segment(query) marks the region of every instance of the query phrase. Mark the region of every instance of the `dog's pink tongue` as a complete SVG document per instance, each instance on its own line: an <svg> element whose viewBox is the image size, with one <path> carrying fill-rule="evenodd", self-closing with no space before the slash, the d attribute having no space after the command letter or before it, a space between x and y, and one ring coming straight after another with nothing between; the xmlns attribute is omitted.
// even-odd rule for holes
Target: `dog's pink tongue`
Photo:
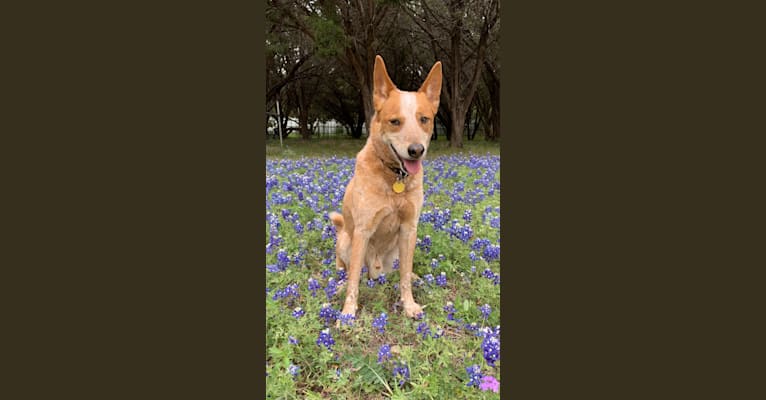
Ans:
<svg viewBox="0 0 766 400"><path fill-rule="evenodd" d="M421 160L403 160L405 168L409 174L413 174L413 175L420 171L421 167Z"/></svg>

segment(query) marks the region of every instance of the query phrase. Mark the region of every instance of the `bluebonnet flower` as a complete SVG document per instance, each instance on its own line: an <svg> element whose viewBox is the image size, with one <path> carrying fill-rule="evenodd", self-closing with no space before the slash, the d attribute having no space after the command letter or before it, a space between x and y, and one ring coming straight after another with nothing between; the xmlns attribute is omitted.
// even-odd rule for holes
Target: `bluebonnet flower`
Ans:
<svg viewBox="0 0 766 400"><path fill-rule="evenodd" d="M332 350L332 346L336 343L335 342L331 335L329 331L329 329L323 329L325 330L321 331L317 340L316 344L321 347L321 346L325 346L328 350Z"/></svg>
<svg viewBox="0 0 766 400"><path fill-rule="evenodd" d="M413 284L416 288L422 286L424 282L422 281L424 280L420 279L421 278L417 279L412 282Z"/></svg>
<svg viewBox="0 0 766 400"><path fill-rule="evenodd" d="M327 279L332 273L332 270L328 269L324 269L321 274L323 279Z"/></svg>
<svg viewBox="0 0 766 400"><path fill-rule="evenodd" d="M276 273L284 271L284 269L280 268L278 264L268 264L267 263L266 268L268 272Z"/></svg>
<svg viewBox="0 0 766 400"><path fill-rule="evenodd" d="M489 244L484 250L483 255L485 259L488 262L500 258L500 246Z"/></svg>
<svg viewBox="0 0 766 400"><path fill-rule="evenodd" d="M318 281L311 277L308 281L308 288L312 293L312 297L316 297L316 292L321 286Z"/></svg>
<svg viewBox="0 0 766 400"><path fill-rule="evenodd" d="M432 337L436 339L442 337L444 333L444 331L441 327L437 327L436 331L432 334Z"/></svg>
<svg viewBox="0 0 766 400"><path fill-rule="evenodd" d="M289 336L288 340L289 344L294 345L300 344L299 343L299 342L295 337L291 336Z"/></svg>
<svg viewBox="0 0 766 400"><path fill-rule="evenodd" d="M488 239L482 238L478 238L472 243L471 248L473 250L480 251L485 247L491 243Z"/></svg>
<svg viewBox="0 0 766 400"><path fill-rule="evenodd" d="M495 217L491 219L490 220L490 225L492 228L499 229L500 227L500 219L499 217Z"/></svg>
<svg viewBox="0 0 766 400"><path fill-rule="evenodd" d="M418 326L416 332L417 330L417 333L421 334L423 339L425 339L430 333L431 332L429 327L427 323L425 322L421 322Z"/></svg>
<svg viewBox="0 0 766 400"><path fill-rule="evenodd" d="M484 319L487 319L489 316L491 312L491 306L487 305L489 304L485 304L479 308L482 314Z"/></svg>
<svg viewBox="0 0 766 400"><path fill-rule="evenodd" d="M288 369L288 371L293 377L294 378L297 376L301 368L293 364L291 364Z"/></svg>
<svg viewBox="0 0 766 400"><path fill-rule="evenodd" d="M292 315L294 318L298 319L304 315L305 313L305 311L300 307L296 307L293 312Z"/></svg>
<svg viewBox="0 0 766 400"><path fill-rule="evenodd" d="M395 259L393 262L393 270L398 270L400 265L399 263L399 259Z"/></svg>
<svg viewBox="0 0 766 400"><path fill-rule="evenodd" d="M361 269L361 273L362 275L368 272L369 270L367 266L365 264Z"/></svg>
<svg viewBox="0 0 766 400"><path fill-rule="evenodd" d="M322 307L319 312L319 317L324 320L324 325L329 325L339 317L340 312L332 307L329 303L325 303Z"/></svg>
<svg viewBox="0 0 766 400"><path fill-rule="evenodd" d="M399 289L399 284L397 283L396 282L393 286L394 291L398 291Z"/></svg>
<svg viewBox="0 0 766 400"><path fill-rule="evenodd" d="M449 301L446 306L443 307L443 310L448 313L447 318L449 320L454 320L454 314L456 310L453 303Z"/></svg>
<svg viewBox="0 0 766 400"><path fill-rule="evenodd" d="M463 219L468 223L470 223L472 219L472 210L469 208L464 211Z"/></svg>
<svg viewBox="0 0 766 400"><path fill-rule="evenodd" d="M336 272L337 270L336 274L338 278L338 281L343 281L347 279L347 271L344 269L337 269Z"/></svg>
<svg viewBox="0 0 766 400"><path fill-rule="evenodd" d="M432 258L430 266L432 267L430 268L437 268L439 265L439 261L437 259L433 258Z"/></svg>
<svg viewBox="0 0 766 400"><path fill-rule="evenodd" d="M441 287L445 287L447 284L447 280L445 272L441 272L439 276L437 276L436 280L436 284Z"/></svg>
<svg viewBox="0 0 766 400"><path fill-rule="evenodd" d="M377 363L379 364L391 358L392 357L390 346L389 344L382 344L378 352L378 356Z"/></svg>
<svg viewBox="0 0 766 400"><path fill-rule="evenodd" d="M472 252L469 252L469 257L471 261L477 261L478 258L477 257L475 252L474 251L470 251Z"/></svg>
<svg viewBox="0 0 766 400"><path fill-rule="evenodd" d="M399 379L398 386L403 386L410 378L410 372L408 367L405 362L399 362L397 361L394 367L393 372L394 379Z"/></svg>
<svg viewBox="0 0 766 400"><path fill-rule="evenodd" d="M331 300L334 295L336 294L337 290L337 284L333 277L329 277L327 285L324 289L326 296L328 300Z"/></svg>
<svg viewBox="0 0 766 400"><path fill-rule="evenodd" d="M465 369L468 375L469 381L466 386L470 387L473 386L478 387L483 376L480 371L482 371L478 365L473 365Z"/></svg>
<svg viewBox="0 0 766 400"><path fill-rule="evenodd" d="M385 332L385 328L387 324L387 314L384 312L382 312L379 317L375 318L372 323L372 326L377 329L379 333L383 333Z"/></svg>
<svg viewBox="0 0 766 400"><path fill-rule="evenodd" d="M304 228L300 221L296 221L294 224L294 229L297 234L301 234L304 232Z"/></svg>
<svg viewBox="0 0 766 400"><path fill-rule="evenodd" d="M486 333L482 343L483 355L488 365L492 366L494 367L496 362L500 357L500 349L499 330L498 332Z"/></svg>
<svg viewBox="0 0 766 400"><path fill-rule="evenodd" d="M433 284L435 279L434 279L433 275L429 273L430 274L426 274L423 278L428 284Z"/></svg>
<svg viewBox="0 0 766 400"><path fill-rule="evenodd" d="M375 284L375 280L371 279L368 279L367 282L367 286L371 288L374 288Z"/></svg>
<svg viewBox="0 0 766 400"><path fill-rule="evenodd" d="M476 271L476 266L474 265L472 265L470 271L471 269L471 273L475 273Z"/></svg>
<svg viewBox="0 0 766 400"><path fill-rule="evenodd" d="M439 254L438 256L438 260L440 261L444 261L446 258L447 257L443 254Z"/></svg>
<svg viewBox="0 0 766 400"><path fill-rule="evenodd" d="M466 330L473 333L473 332L477 332L479 329L479 328L476 322L471 322L473 323L467 324L464 327L465 331Z"/></svg>
<svg viewBox="0 0 766 400"><path fill-rule="evenodd" d="M486 278L491 280L494 279L494 274L489 267L485 268L482 274L482 276Z"/></svg>
<svg viewBox="0 0 766 400"><path fill-rule="evenodd" d="M284 271L288 266L290 262L290 258L288 257L287 253L284 249L280 249L277 253L277 265L281 271Z"/></svg>
<svg viewBox="0 0 766 400"><path fill-rule="evenodd" d="M379 285L383 285L388 282L387 281L385 273L381 273L377 280Z"/></svg>
<svg viewBox="0 0 766 400"><path fill-rule="evenodd" d="M290 297L299 297L298 288L298 283L292 283L282 289L278 289L275 293L272 298L273 300L277 300Z"/></svg>
<svg viewBox="0 0 766 400"><path fill-rule="evenodd" d="M354 326L353 325L353 323L355 319L355 315L353 314L341 314L339 319L340 319L342 325Z"/></svg>

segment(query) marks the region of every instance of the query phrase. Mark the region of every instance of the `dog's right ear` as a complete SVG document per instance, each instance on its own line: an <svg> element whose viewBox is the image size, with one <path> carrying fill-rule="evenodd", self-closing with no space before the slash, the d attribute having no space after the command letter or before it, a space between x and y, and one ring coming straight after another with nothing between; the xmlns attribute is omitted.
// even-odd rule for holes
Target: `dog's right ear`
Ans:
<svg viewBox="0 0 766 400"><path fill-rule="evenodd" d="M383 104L390 94L396 87L391 80L388 74L383 60L381 56L377 54L375 61L373 75L373 105L375 110L379 111Z"/></svg>

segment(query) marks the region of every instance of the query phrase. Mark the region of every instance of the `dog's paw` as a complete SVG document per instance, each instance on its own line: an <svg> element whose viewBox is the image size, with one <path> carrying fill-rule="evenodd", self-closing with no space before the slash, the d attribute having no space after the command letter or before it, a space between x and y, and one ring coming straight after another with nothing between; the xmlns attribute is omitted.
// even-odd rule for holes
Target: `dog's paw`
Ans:
<svg viewBox="0 0 766 400"><path fill-rule="evenodd" d="M408 318L418 319L423 312L421 306L414 302L410 302L412 303L405 303L403 306L405 314Z"/></svg>
<svg viewBox="0 0 766 400"><path fill-rule="evenodd" d="M353 304L349 302L348 302L346 303L345 303L340 315L342 316L347 315L355 316L356 310L357 309L356 304Z"/></svg>

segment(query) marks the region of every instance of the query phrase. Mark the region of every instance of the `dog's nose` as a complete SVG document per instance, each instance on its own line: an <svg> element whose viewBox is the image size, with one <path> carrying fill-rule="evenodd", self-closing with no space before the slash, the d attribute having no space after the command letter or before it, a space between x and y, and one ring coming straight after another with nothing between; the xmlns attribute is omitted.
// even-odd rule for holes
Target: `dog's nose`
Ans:
<svg viewBox="0 0 766 400"><path fill-rule="evenodd" d="M408 148L408 153L410 157L414 158L418 158L423 154L424 150L424 146L421 144L411 144Z"/></svg>

